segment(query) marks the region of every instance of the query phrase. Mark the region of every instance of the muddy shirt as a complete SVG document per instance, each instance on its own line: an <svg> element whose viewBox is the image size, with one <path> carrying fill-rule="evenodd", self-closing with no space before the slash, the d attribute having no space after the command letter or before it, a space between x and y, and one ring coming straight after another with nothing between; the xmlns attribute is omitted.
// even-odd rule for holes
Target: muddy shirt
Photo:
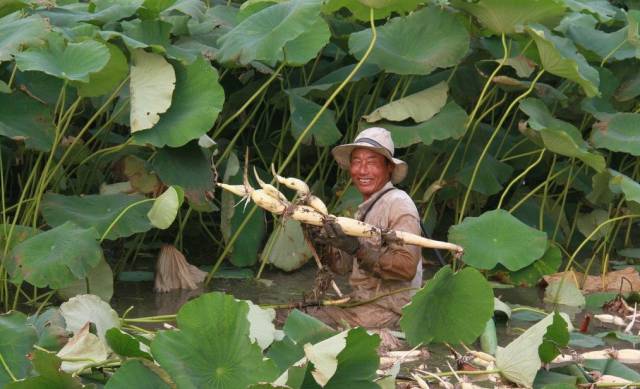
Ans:
<svg viewBox="0 0 640 389"><path fill-rule="evenodd" d="M406 245L391 247L382 247L380 237L359 238L361 247L355 256L361 258L365 255L376 259L371 271L361 269L357 261L340 251L343 271L345 265L352 264L352 273L349 280L357 298L366 299L387 291L408 287L420 288L422 280L422 260L420 247L412 245ZM389 181L385 186L360 205L355 217L359 219L366 213L366 218L364 222L383 228L409 232L417 235L421 235L420 221L417 209L413 201L407 193L397 188L384 193L387 189L395 188ZM414 292L405 294L409 298ZM380 199L375 201L381 195Z"/></svg>

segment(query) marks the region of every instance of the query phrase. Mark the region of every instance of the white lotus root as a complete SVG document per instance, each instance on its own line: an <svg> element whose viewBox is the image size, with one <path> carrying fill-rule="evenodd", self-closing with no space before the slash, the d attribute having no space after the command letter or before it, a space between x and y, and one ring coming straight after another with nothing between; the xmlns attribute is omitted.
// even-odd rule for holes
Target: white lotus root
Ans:
<svg viewBox="0 0 640 389"><path fill-rule="evenodd" d="M155 292L167 292L177 289L196 289L198 283L204 281L207 273L188 263L184 256L175 246L168 244L164 244L161 248L157 263L154 287Z"/></svg>
<svg viewBox="0 0 640 389"><path fill-rule="evenodd" d="M286 213L286 216L303 223L319 226L330 220L340 225L341 229L348 235L358 237L372 237L381 235L390 232L380 228L351 218L341 217L328 214L326 205L317 197L311 194L308 185L303 181L296 178L287 178L277 175L272 164L274 176L278 182L296 191L301 200L301 204L291 204L282 193L273 186L257 179L262 189L255 189L250 186L245 176L244 185L229 185L218 182L218 186L232 193L242 197L249 198L259 206L275 214L281 215ZM443 249L452 251L458 256L462 255L464 248L455 244L430 239L403 231L394 231L397 238L404 243L429 248Z"/></svg>

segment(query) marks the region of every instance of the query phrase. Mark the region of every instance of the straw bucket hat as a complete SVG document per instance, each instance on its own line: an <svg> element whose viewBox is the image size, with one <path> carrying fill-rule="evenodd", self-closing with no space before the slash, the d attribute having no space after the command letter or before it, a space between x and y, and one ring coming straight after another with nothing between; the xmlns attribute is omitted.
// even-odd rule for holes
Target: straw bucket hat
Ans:
<svg viewBox="0 0 640 389"><path fill-rule="evenodd" d="M357 135L353 143L346 144L337 146L332 149L332 154L341 168L349 170L350 164L350 160L352 151L357 148L365 148L376 152L382 155L394 164L395 167L392 173L391 182L395 184L400 182L407 176L408 168L406 162L393 157L394 153L394 144L389 131L383 128L377 127L372 127L364 130Z"/></svg>

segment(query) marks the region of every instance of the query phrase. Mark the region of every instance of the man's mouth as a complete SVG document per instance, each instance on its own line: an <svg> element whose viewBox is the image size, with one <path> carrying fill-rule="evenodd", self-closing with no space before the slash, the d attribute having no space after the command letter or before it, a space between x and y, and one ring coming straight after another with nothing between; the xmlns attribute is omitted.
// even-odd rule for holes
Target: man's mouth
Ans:
<svg viewBox="0 0 640 389"><path fill-rule="evenodd" d="M366 186L367 185L371 184L373 180L369 178L359 178L357 181L362 185Z"/></svg>

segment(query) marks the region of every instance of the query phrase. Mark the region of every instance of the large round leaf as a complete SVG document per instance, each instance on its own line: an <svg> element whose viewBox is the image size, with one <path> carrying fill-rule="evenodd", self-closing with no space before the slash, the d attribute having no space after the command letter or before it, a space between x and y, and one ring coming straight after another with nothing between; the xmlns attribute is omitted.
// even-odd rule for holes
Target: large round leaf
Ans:
<svg viewBox="0 0 640 389"><path fill-rule="evenodd" d="M104 389L126 389L130 388L149 389L168 389L172 387L156 373L152 370L157 370L157 367L151 367L151 365L141 360L127 360L116 372L109 380Z"/></svg>
<svg viewBox="0 0 640 389"><path fill-rule="evenodd" d="M172 103L172 95L175 89L176 77L174 69L162 56L139 49L132 52L132 62L130 84L131 103L130 114L131 131L132 133L153 127L159 121L159 114L167 111Z"/></svg>
<svg viewBox="0 0 640 389"><path fill-rule="evenodd" d="M55 34L49 34L48 47L38 48L32 48L15 55L17 67L22 71L40 71L66 80L88 82L90 74L100 71L107 63L110 57L108 48L102 43L92 40L88 40L78 43L66 43L63 38Z"/></svg>
<svg viewBox="0 0 640 389"><path fill-rule="evenodd" d="M110 57L109 62L105 65L103 69L96 73L91 74L88 83L75 82L74 84L78 89L78 95L85 97L94 97L104 95L113 92L118 85L127 75L129 71L127 60L121 50L116 46L112 44L106 43L107 48L109 49Z"/></svg>
<svg viewBox="0 0 640 389"><path fill-rule="evenodd" d="M635 156L640 156L640 137L638 137L640 118L640 114L636 113L619 113L614 115L606 121L595 124L591 138L594 146L607 149L613 151L629 153Z"/></svg>
<svg viewBox="0 0 640 389"><path fill-rule="evenodd" d="M52 114L50 108L33 99L22 93L14 93L10 94L0 94L0 135L16 140L24 141L27 148L34 149L41 151L49 151L53 143L54 135L54 130Z"/></svg>
<svg viewBox="0 0 640 389"><path fill-rule="evenodd" d="M95 230L91 228L84 229L72 222L67 222L59 226L39 234L21 243L14 248L11 258L5 262L8 271L15 280L23 279L37 287L48 287L55 289L67 286L72 281L86 277L91 268L95 267L103 257L102 250L95 237Z"/></svg>
<svg viewBox="0 0 640 389"><path fill-rule="evenodd" d="M254 383L273 380L278 372L272 360L263 359L260 347L249 339L248 305L244 302L236 300L231 296L215 292L203 295L185 304L180 310L177 316L179 331L162 331L157 334L151 345L152 354L164 369L168 371L176 385L182 388L243 388Z"/></svg>
<svg viewBox="0 0 640 389"><path fill-rule="evenodd" d="M166 191L156 198L151 209L148 213L147 216L155 228L166 229L172 224L176 217L183 200L184 196L182 189L178 187L170 186Z"/></svg>
<svg viewBox="0 0 640 389"><path fill-rule="evenodd" d="M283 49L286 63L292 66L302 66L317 56L319 51L328 43L331 36L328 24L322 18L318 18L308 29L293 40L286 43Z"/></svg>
<svg viewBox="0 0 640 389"><path fill-rule="evenodd" d="M295 138L299 138L304 130L321 108L321 106L305 98L289 92L289 99L291 115L291 130ZM321 115L319 119L309 131L302 142L305 144L311 144L312 138L318 146L330 146L337 142L342 136L336 125L335 118L335 113L331 110L327 109Z"/></svg>
<svg viewBox="0 0 640 389"><path fill-rule="evenodd" d="M546 252L541 258L530 265L523 268L517 271L512 272L508 275L512 283L519 286L532 287L536 285L541 280L543 276L557 272L562 262L562 253L559 247L554 244L550 244Z"/></svg>
<svg viewBox="0 0 640 389"><path fill-rule="evenodd" d="M482 269L492 269L499 263L513 271L526 267L543 256L547 248L547 237L546 233L530 227L520 221L505 210L498 209L486 212L478 217L466 217L461 224L452 226L449 231L449 240L464 247L465 251L464 260L469 265Z"/></svg>
<svg viewBox="0 0 640 389"><path fill-rule="evenodd" d="M470 39L469 34L462 22L455 16L447 11L436 8L425 8L406 17L395 18L378 29L378 37L374 48L366 62L375 64L389 72L400 74L429 74L435 69L448 67L456 65L468 51ZM371 39L371 30L367 29L350 35L349 40L349 51L360 60L363 56Z"/></svg>
<svg viewBox="0 0 640 389"><path fill-rule="evenodd" d="M106 333L110 328L120 328L120 322L117 312L111 308L109 304L96 295L88 294L73 297L64 303L60 305L60 311L64 318L66 323L67 329L75 334L81 331L87 322L94 323L96 328L96 334L106 345Z"/></svg>
<svg viewBox="0 0 640 389"><path fill-rule="evenodd" d="M614 193L618 194L622 193L627 201L632 201L640 204L640 184L636 181L631 178L612 169L609 169L609 173L610 173L612 177L609 181L609 189Z"/></svg>
<svg viewBox="0 0 640 389"><path fill-rule="evenodd" d="M87 277L83 279L76 280L64 287L57 290L58 296L62 299L67 300L77 295L90 293L98 296L104 301L109 302L113 296L114 290L114 277L113 272L106 260L102 259L96 266L89 271Z"/></svg>
<svg viewBox="0 0 640 389"><path fill-rule="evenodd" d="M152 129L134 134L135 141L139 144L149 143L155 146L161 147L167 145L171 147L180 147L206 133L213 125L224 103L224 91L218 82L218 72L207 62L200 57L190 65L175 64L176 74L176 88L171 105L167 112L161 115L158 123Z"/></svg>
<svg viewBox="0 0 640 389"><path fill-rule="evenodd" d="M284 47L289 42L315 27L320 13L321 2L316 0L292 0L267 7L249 16L218 40L220 47L219 56L219 62L237 61L243 65L253 61L264 61L268 63L274 63L284 58Z"/></svg>
<svg viewBox="0 0 640 389"><path fill-rule="evenodd" d="M10 60L13 55L17 53L25 47L41 45L45 42L45 38L50 27L43 17L32 15L26 18L19 18L19 12L0 18L0 62Z"/></svg>
<svg viewBox="0 0 640 389"><path fill-rule="evenodd" d="M326 13L333 13L343 8L348 9L356 19L363 21L368 21L370 17L370 8L374 8L374 19L382 19L387 17L393 13L399 13L401 14L410 12L416 9L424 1L420 0L369 0L327 0L322 10Z"/></svg>
<svg viewBox="0 0 640 389"><path fill-rule="evenodd" d="M101 237L116 219L126 208L130 207L113 226L105 239L113 240L122 237L127 237L133 234L150 230L152 227L146 215L151 208L151 204L148 202L132 205L146 198L139 195L116 194L102 195L68 196L49 192L43 199L42 212L47 223L54 227L59 226L66 222L71 221L82 227L94 229L97 237Z"/></svg>
<svg viewBox="0 0 640 389"><path fill-rule="evenodd" d="M453 1L454 6L466 10L475 16L482 24L495 33L503 33L510 34L522 29L523 26L532 23L557 22L564 13L566 7L563 1L559 0L511 0L507 1L501 0L483 0L476 2L468 2L460 0Z"/></svg>
<svg viewBox="0 0 640 389"><path fill-rule="evenodd" d="M0 314L0 353L11 372L18 378L23 378L27 375L30 365L27 355L32 349L37 340L37 336L35 328L27 324L27 316L19 312L11 312L4 314ZM0 388L13 381L3 366L0 370Z"/></svg>
<svg viewBox="0 0 640 389"><path fill-rule="evenodd" d="M456 273L448 266L440 269L412 299L410 303L404 307L400 325L410 344L437 342L447 342L455 345L461 342L471 344L483 331L487 322L493 314L494 298L492 288L480 272L472 268L466 268Z"/></svg>
<svg viewBox="0 0 640 389"><path fill-rule="evenodd" d="M597 71L589 65L570 40L553 34L545 28L541 26L527 28L528 33L533 39L537 46L542 66L544 70L557 76L568 79L577 83L581 86L588 97L592 97L598 95L599 79L599 75Z"/></svg>
<svg viewBox="0 0 640 389"><path fill-rule="evenodd" d="M296 270L306 263L312 254L309 247L305 241L300 223L292 219L286 219L283 224L274 229L265 247L271 247L270 251L263 250L261 257L261 261L266 260L281 270L288 271Z"/></svg>
<svg viewBox="0 0 640 389"><path fill-rule="evenodd" d="M81 383L79 378L75 377L68 373L61 371L61 359L54 354L41 350L35 349L29 355L33 366L38 373L38 376L30 376L23 380L13 382L3 387L3 389L39 389L43 388L52 389L82 389L87 387Z"/></svg>
<svg viewBox="0 0 640 389"><path fill-rule="evenodd" d="M446 82L440 82L440 83L421 91L399 99L379 107L369 114L362 117L368 122L375 122L384 119L397 122L410 118L417 123L423 122L430 119L444 107L447 101L448 91L448 86Z"/></svg>
<svg viewBox="0 0 640 389"><path fill-rule="evenodd" d="M134 15L137 10L144 2L144 0L92 0L91 2L93 6L92 13L88 14L84 20L95 21L100 22L104 24L117 21Z"/></svg>
<svg viewBox="0 0 640 389"><path fill-rule="evenodd" d="M465 124L468 118L467 113L458 105L453 101L446 104L435 116L428 120L413 126L404 126L388 123L383 123L380 125L390 131L396 147L400 148L409 146L418 143L422 143L426 145L430 145L436 140L442 140L451 138L456 139L460 138L466 131Z"/></svg>

